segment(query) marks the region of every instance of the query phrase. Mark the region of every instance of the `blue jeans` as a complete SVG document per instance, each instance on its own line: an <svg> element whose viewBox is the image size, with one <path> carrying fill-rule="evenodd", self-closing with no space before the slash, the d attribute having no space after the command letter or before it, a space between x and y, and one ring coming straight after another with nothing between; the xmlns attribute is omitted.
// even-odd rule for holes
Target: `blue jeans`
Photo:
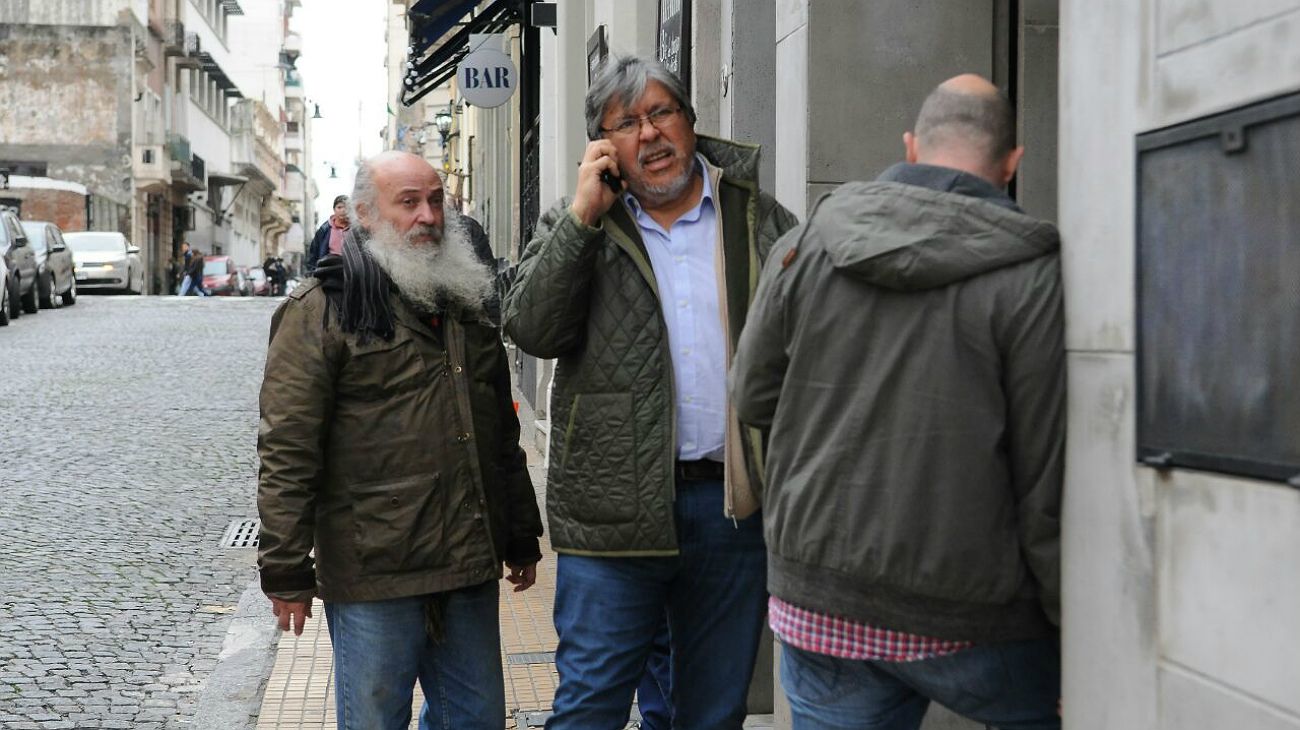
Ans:
<svg viewBox="0 0 1300 730"><path fill-rule="evenodd" d="M670 638L666 613L664 619L654 638L650 654L647 660L644 672L637 688L636 698L642 721L641 726L643 730L672 730L671 685L671 665Z"/></svg>
<svg viewBox="0 0 1300 730"><path fill-rule="evenodd" d="M188 296L192 290L198 296L207 296L206 292L202 287L201 283L186 275L183 279L180 288L180 296Z"/></svg>
<svg viewBox="0 0 1300 730"><path fill-rule="evenodd" d="M560 678L547 730L614 730L626 725L634 693L641 679L666 607L671 641L671 702L675 727L684 730L740 730L745 717L747 692L766 610L766 560L760 514L735 523L723 515L723 493L720 481L679 482L674 507L679 553L674 557L608 558L561 554L557 561L554 620L559 639L556 662Z"/></svg>
<svg viewBox="0 0 1300 730"><path fill-rule="evenodd" d="M1062 723L1056 712L1060 693L1060 648L1055 638L1031 641L992 643L925 660L909 662L860 661L841 659L782 646L781 681L790 703L794 730L913 730L919 728L931 699L974 721L1005 730L1059 730Z"/></svg>
<svg viewBox="0 0 1300 730"><path fill-rule="evenodd" d="M410 724L414 683L418 680L427 700L420 718L420 729L439 728L498 730L504 726L505 706L498 619L499 582L492 581L448 593L444 616L446 639L435 646L426 635L424 608L426 596L364 602L329 602L324 605L334 653L335 690L339 730L406 730Z"/></svg>

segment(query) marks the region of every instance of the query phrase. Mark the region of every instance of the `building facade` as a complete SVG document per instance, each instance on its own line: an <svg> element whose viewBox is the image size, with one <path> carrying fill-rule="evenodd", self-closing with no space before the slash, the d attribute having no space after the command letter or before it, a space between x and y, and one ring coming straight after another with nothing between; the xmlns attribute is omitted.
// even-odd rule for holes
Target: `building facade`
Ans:
<svg viewBox="0 0 1300 730"><path fill-rule="evenodd" d="M0 9L0 51L8 61L0 71L0 88L4 97L0 119L0 167L17 176L27 175L85 186L85 212L80 225L91 230L118 230L139 246L146 269L146 292L167 294L175 283L172 265L184 240L209 254L228 254L241 266L258 265L266 255L300 251L302 234L291 236L295 216L310 218L312 188L299 168L296 181L284 159L293 136L285 90L293 77L294 39L287 26L298 0L109 0L89 4L77 0L9 2Z"/></svg>
<svg viewBox="0 0 1300 730"><path fill-rule="evenodd" d="M700 131L763 145L762 183L801 218L818 198L845 181L870 179L903 157L902 140L929 89L959 72L981 72L1008 92L1018 111L1018 136L1028 153L1011 192L1029 213L1060 224L1064 238L1070 401L1064 542L1064 709L1067 728L1300 728L1300 622L1300 580L1287 559L1300 549L1300 465L1294 416L1300 392L1287 356L1294 351L1300 270L1292 242L1300 222L1290 179L1298 123L1300 3L1211 0L1143 0L1061 4L1054 0L880 3L786 0L760 4L723 0L576 0L556 4L556 32L541 34L540 195L542 208L572 191L585 140L581 107L589 68L601 53L660 55L688 79ZM536 434L545 444L547 366L536 367ZM975 727L935 709L926 727ZM1170 242L1170 229L1202 253L1190 257Z"/></svg>

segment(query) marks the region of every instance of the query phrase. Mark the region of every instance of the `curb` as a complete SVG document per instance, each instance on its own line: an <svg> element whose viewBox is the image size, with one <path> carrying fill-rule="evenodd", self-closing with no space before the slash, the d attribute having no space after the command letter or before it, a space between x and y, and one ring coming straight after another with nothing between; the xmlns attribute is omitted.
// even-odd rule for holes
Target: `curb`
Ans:
<svg viewBox="0 0 1300 730"><path fill-rule="evenodd" d="M255 578L241 596L238 607L226 635L217 665L204 684L191 725L194 730L255 730L264 692L275 662L280 632L272 618L270 602L261 591L259 581Z"/></svg>

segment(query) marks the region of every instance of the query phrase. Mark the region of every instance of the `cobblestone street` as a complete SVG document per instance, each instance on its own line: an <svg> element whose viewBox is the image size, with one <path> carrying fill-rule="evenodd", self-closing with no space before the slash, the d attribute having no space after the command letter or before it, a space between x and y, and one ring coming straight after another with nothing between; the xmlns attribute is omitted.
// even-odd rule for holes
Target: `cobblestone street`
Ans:
<svg viewBox="0 0 1300 730"><path fill-rule="evenodd" d="M220 543L228 522L255 516L257 394L270 316L277 301L83 296L74 307L25 316L0 331L0 613L0 726L9 730L71 728L187 728L202 684L215 666L238 598L255 576L253 550L224 548Z"/></svg>

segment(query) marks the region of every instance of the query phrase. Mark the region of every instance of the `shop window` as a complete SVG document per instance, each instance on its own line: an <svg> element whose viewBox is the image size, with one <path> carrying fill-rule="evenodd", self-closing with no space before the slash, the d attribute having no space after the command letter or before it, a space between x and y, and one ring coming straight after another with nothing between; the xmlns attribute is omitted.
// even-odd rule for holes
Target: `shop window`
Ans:
<svg viewBox="0 0 1300 730"><path fill-rule="evenodd" d="M1192 468L1283 482L1300 488L1300 174L1300 93L1139 136L1137 142L1138 459L1157 468Z"/></svg>

